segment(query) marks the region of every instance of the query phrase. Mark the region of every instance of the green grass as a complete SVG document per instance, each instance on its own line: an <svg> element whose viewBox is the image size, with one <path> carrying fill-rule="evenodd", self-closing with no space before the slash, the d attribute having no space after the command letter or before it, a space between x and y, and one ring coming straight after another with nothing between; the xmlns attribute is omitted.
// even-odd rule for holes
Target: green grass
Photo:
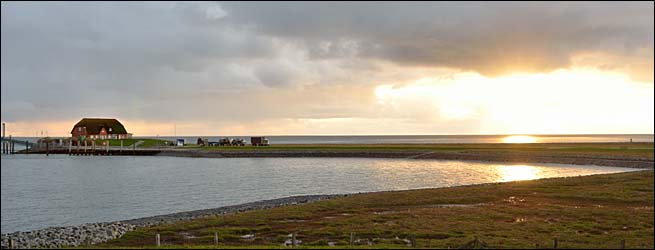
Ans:
<svg viewBox="0 0 655 250"><path fill-rule="evenodd" d="M153 247L155 234L160 232L164 247L187 248L213 248L213 232L219 232L220 247L247 247L280 248L289 233L296 233L305 247L318 248L327 248L327 241L337 242L339 248L347 247L351 232L355 234L355 238L364 241L369 240L373 245L355 245L359 248L403 248L408 246L401 239L415 237L418 248L457 248L477 237L493 248L533 248L538 244L542 247L552 247L552 239L558 238L560 248L617 248L624 239L628 248L653 248L654 192L653 171L638 172L477 185L447 188L371 193L306 204L211 217L139 229L100 246L112 248L136 248ZM471 205L464 207L443 207L443 203ZM245 234L256 234L253 240L245 240L240 237ZM195 236L188 239L184 235Z"/></svg>
<svg viewBox="0 0 655 250"><path fill-rule="evenodd" d="M140 142L138 141L142 141L144 142L136 147L148 147L165 146L167 141L166 140L152 139L140 139L130 138L132 139L115 139L105 140L99 139L95 141L96 145L101 146L105 141L109 142L109 146L114 146L116 147L121 146L121 140L123 141L123 146L126 147L130 147L135 143ZM168 142L170 146L172 142Z"/></svg>
<svg viewBox="0 0 655 250"><path fill-rule="evenodd" d="M169 145L169 146L173 144L174 143L169 141L157 139L140 139L138 140L143 141L143 144L139 145L141 147L151 147L164 146Z"/></svg>
<svg viewBox="0 0 655 250"><path fill-rule="evenodd" d="M113 139L106 140L98 139L96 140L95 141L96 145L101 146L105 141L109 142L109 146L115 146L117 147L121 145L121 140L123 141L123 146L126 147L130 146L140 140L136 139Z"/></svg>

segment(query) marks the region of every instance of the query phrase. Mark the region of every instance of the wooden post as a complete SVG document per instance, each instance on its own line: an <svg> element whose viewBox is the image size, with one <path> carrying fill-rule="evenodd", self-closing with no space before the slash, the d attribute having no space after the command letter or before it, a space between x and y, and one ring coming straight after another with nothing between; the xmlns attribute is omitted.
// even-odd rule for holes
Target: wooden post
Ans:
<svg viewBox="0 0 655 250"><path fill-rule="evenodd" d="M554 238L553 243L553 249L557 249L558 245L558 239L556 238Z"/></svg>
<svg viewBox="0 0 655 250"><path fill-rule="evenodd" d="M11 134L9 137L9 142L8 147L9 145L8 154L13 154L13 142Z"/></svg>
<svg viewBox="0 0 655 250"><path fill-rule="evenodd" d="M29 152L29 143L26 139L25 144L25 151L27 155Z"/></svg>
<svg viewBox="0 0 655 250"><path fill-rule="evenodd" d="M352 231L350 235L350 240L349 242L350 246L353 246L354 242L354 234Z"/></svg>
<svg viewBox="0 0 655 250"><path fill-rule="evenodd" d="M123 141L121 138L120 143L120 151L119 151L122 156L123 146Z"/></svg>
<svg viewBox="0 0 655 250"><path fill-rule="evenodd" d="M296 233L292 233L292 246L295 247L297 246L296 235Z"/></svg>
<svg viewBox="0 0 655 250"><path fill-rule="evenodd" d="M218 233L216 230L214 233L214 243L217 247L218 245Z"/></svg>
<svg viewBox="0 0 655 250"><path fill-rule="evenodd" d="M49 156L49 143L50 142L46 141L46 156Z"/></svg>
<svg viewBox="0 0 655 250"><path fill-rule="evenodd" d="M9 242L9 247L10 249L14 249L15 247L15 243L14 239L10 239Z"/></svg>
<svg viewBox="0 0 655 250"><path fill-rule="evenodd" d="M412 248L416 248L416 239L415 235L412 235L410 239L411 246Z"/></svg>
<svg viewBox="0 0 655 250"><path fill-rule="evenodd" d="M109 155L109 143L110 143L107 139L106 141L106 155Z"/></svg>
<svg viewBox="0 0 655 250"><path fill-rule="evenodd" d="M72 153L72 137L69 141L69 149L68 152L69 150L69 155L73 154Z"/></svg>
<svg viewBox="0 0 655 250"><path fill-rule="evenodd" d="M622 239L620 243L621 249L625 249L625 239L624 239L623 240Z"/></svg>
<svg viewBox="0 0 655 250"><path fill-rule="evenodd" d="M156 246L159 247L161 246L160 241L160 235L158 232L156 235Z"/></svg>
<svg viewBox="0 0 655 250"><path fill-rule="evenodd" d="M85 138L84 145L84 154L88 153L87 152L87 148L88 144L87 145L87 141Z"/></svg>
<svg viewBox="0 0 655 250"><path fill-rule="evenodd" d="M136 143L137 142L133 143L133 155L136 155L135 151L136 153Z"/></svg>
<svg viewBox="0 0 655 250"><path fill-rule="evenodd" d="M96 152L96 145L95 140L92 140L92 154L94 154L95 156Z"/></svg>

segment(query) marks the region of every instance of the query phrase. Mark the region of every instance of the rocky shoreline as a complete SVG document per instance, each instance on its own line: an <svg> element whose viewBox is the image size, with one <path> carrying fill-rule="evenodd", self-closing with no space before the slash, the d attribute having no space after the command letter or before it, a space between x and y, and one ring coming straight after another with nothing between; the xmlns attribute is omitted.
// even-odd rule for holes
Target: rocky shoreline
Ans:
<svg viewBox="0 0 655 250"><path fill-rule="evenodd" d="M349 195L308 195L306 196L296 196L277 199L259 201L237 205L216 208L191 211L127 220L111 222L95 223L89 223L80 225L61 227L53 227L25 232L17 232L6 234L2 234L1 245L3 249L9 248L11 239L13 241L13 248L53 248L85 246L99 244L109 240L119 238L126 233L134 230L140 227L144 227L175 222L185 220L189 220L209 216L242 212L253 210L265 209L283 206L307 203L339 197L347 196Z"/></svg>

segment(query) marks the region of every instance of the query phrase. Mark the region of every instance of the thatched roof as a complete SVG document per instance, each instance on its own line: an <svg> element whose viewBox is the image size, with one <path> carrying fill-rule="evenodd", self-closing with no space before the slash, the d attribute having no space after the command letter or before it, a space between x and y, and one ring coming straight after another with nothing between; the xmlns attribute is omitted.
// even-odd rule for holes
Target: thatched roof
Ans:
<svg viewBox="0 0 655 250"><path fill-rule="evenodd" d="M108 134L128 134L125 128L119 121L115 119L93 118L84 118L76 124L71 132L73 134L74 129L78 127L86 127L87 134L99 134L102 128L105 128ZM109 128L112 128L110 133Z"/></svg>

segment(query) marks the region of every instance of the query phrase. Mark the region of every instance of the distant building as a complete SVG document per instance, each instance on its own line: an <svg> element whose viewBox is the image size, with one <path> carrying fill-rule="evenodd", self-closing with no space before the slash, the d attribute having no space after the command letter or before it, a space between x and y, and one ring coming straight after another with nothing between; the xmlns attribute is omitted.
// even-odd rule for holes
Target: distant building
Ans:
<svg viewBox="0 0 655 250"><path fill-rule="evenodd" d="M125 128L118 120L114 119L92 118L84 118L76 124L73 128L71 132L72 137L76 139L82 140L89 139L127 139L132 137L132 134L128 133Z"/></svg>
<svg viewBox="0 0 655 250"><path fill-rule="evenodd" d="M269 146L269 142L267 138L265 137L251 137L251 142L252 146Z"/></svg>

